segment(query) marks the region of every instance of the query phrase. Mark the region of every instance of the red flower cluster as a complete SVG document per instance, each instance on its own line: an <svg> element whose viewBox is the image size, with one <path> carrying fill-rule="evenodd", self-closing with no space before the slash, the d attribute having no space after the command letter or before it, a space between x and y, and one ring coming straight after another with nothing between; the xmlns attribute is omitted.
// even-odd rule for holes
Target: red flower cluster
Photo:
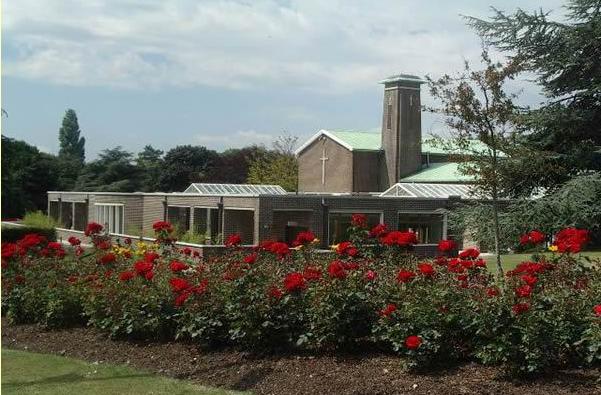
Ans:
<svg viewBox="0 0 601 395"><path fill-rule="evenodd" d="M313 232L309 231L305 231L298 233L295 239L292 244L295 247L301 246L305 246L312 243L316 238L316 237Z"/></svg>
<svg viewBox="0 0 601 395"><path fill-rule="evenodd" d="M389 304L378 312L379 316L387 318L388 317L397 310L397 306L396 305L391 303L392 304Z"/></svg>
<svg viewBox="0 0 601 395"><path fill-rule="evenodd" d="M86 227L84 234L89 237L89 236L96 235L102 232L103 228L103 226L95 222L90 222Z"/></svg>
<svg viewBox="0 0 601 395"><path fill-rule="evenodd" d="M385 235L381 240L382 244L389 246L394 246L407 247L417 243L418 242L416 234L413 232L408 231L404 232L398 231L394 231Z"/></svg>
<svg viewBox="0 0 601 395"><path fill-rule="evenodd" d="M339 255L347 255L351 257L355 257L359 254L359 250L350 242L347 241L339 243L336 249L336 253Z"/></svg>
<svg viewBox="0 0 601 395"><path fill-rule="evenodd" d="M240 235L238 234L233 234L229 236L228 236L225 242L225 246L228 247L235 247L240 245L242 241L242 239Z"/></svg>
<svg viewBox="0 0 601 395"><path fill-rule="evenodd" d="M77 246L81 244L81 240L74 236L70 236L68 239L69 244L72 246Z"/></svg>
<svg viewBox="0 0 601 395"><path fill-rule="evenodd" d="M408 336L405 341L405 346L409 349L414 350L419 348L422 343L422 338L418 336L412 335L413 336Z"/></svg>
<svg viewBox="0 0 601 395"><path fill-rule="evenodd" d="M255 252L244 257L243 260L246 264L254 264L256 261L258 257L258 254Z"/></svg>
<svg viewBox="0 0 601 395"><path fill-rule="evenodd" d="M397 282L400 283L406 283L411 281L416 275L414 272L408 271L404 269L402 269L398 272L397 277Z"/></svg>
<svg viewBox="0 0 601 395"><path fill-rule="evenodd" d="M337 260L331 262L328 267L328 273L332 278L343 279L347 277L347 273L345 269L345 267L343 263Z"/></svg>
<svg viewBox="0 0 601 395"><path fill-rule="evenodd" d="M115 254L111 252L105 254L101 257L99 262L104 265L111 263L116 261L117 258Z"/></svg>
<svg viewBox="0 0 601 395"><path fill-rule="evenodd" d="M182 262L175 260L173 260L170 264L170 270L173 272L179 272L188 269L189 267L188 265Z"/></svg>
<svg viewBox="0 0 601 395"><path fill-rule="evenodd" d="M377 273L376 272L372 270L368 270L365 274L364 276L365 280L369 281L373 281L376 279L377 275Z"/></svg>
<svg viewBox="0 0 601 395"><path fill-rule="evenodd" d="M443 253L446 253L451 252L457 248L457 244L452 240L440 240L438 244L438 250Z"/></svg>
<svg viewBox="0 0 601 395"><path fill-rule="evenodd" d="M126 282L134 278L136 274L135 272L131 271L123 271L125 272L121 272L119 276L119 280L123 282Z"/></svg>
<svg viewBox="0 0 601 395"><path fill-rule="evenodd" d="M369 232L369 234L368 234L370 238L379 238L386 234L387 230L387 226L384 224L380 223L372 228Z"/></svg>
<svg viewBox="0 0 601 395"><path fill-rule="evenodd" d="M321 279L322 274L320 269L318 267L312 266L306 266L303 271L303 277L308 281L315 281Z"/></svg>
<svg viewBox="0 0 601 395"><path fill-rule="evenodd" d="M574 228L566 228L557 233L555 237L555 244L559 252L564 253L576 253L580 252L582 248L589 240L589 233L587 230Z"/></svg>
<svg viewBox="0 0 601 395"><path fill-rule="evenodd" d="M526 274L534 275L542 273L555 267L551 264L527 261L519 264L512 270L507 272L507 275L510 276Z"/></svg>
<svg viewBox="0 0 601 395"><path fill-rule="evenodd" d="M530 297L533 289L530 285L526 284L525 284L521 286L517 288L516 288L515 292L518 297L525 298Z"/></svg>
<svg viewBox="0 0 601 395"><path fill-rule="evenodd" d="M276 255L281 259L285 258L290 252L290 250L287 244L282 242L269 241L265 241L259 245L259 249L261 249L272 253Z"/></svg>
<svg viewBox="0 0 601 395"><path fill-rule="evenodd" d="M179 293L188 289L191 287L190 283L185 279L177 277L174 277L169 280L169 283L171 287L173 292L178 293Z"/></svg>
<svg viewBox="0 0 601 395"><path fill-rule="evenodd" d="M418 265L418 269L422 275L427 276L425 277L430 277L434 276L435 272L434 267L428 263L422 263Z"/></svg>
<svg viewBox="0 0 601 395"><path fill-rule="evenodd" d="M479 249L474 248L468 248L468 249L461 251L458 255L459 258L464 259L476 259L479 257L480 253Z"/></svg>
<svg viewBox="0 0 601 395"><path fill-rule="evenodd" d="M526 312L530 309L530 304L528 303L517 303L512 306L512 310L514 313L514 314L518 315L522 314Z"/></svg>
<svg viewBox="0 0 601 395"><path fill-rule="evenodd" d="M351 217L351 225L354 227L363 228L367 228L368 224L367 223L367 216L364 214L353 214Z"/></svg>
<svg viewBox="0 0 601 395"><path fill-rule="evenodd" d="M173 227L171 223L167 221L156 221L153 225L153 230L158 233L159 232L165 232L169 233L173 232Z"/></svg>
<svg viewBox="0 0 601 395"><path fill-rule="evenodd" d="M284 280L284 287L287 292L290 293L306 289L307 285L304 277L302 273L296 272L291 273L287 274Z"/></svg>
<svg viewBox="0 0 601 395"><path fill-rule="evenodd" d="M521 236L519 241L520 245L524 246L525 245L536 245L544 242L545 240L545 234L537 230L533 230L528 233Z"/></svg>
<svg viewBox="0 0 601 395"><path fill-rule="evenodd" d="M601 317L601 304L600 304L593 306L593 310L595 314L595 315Z"/></svg>

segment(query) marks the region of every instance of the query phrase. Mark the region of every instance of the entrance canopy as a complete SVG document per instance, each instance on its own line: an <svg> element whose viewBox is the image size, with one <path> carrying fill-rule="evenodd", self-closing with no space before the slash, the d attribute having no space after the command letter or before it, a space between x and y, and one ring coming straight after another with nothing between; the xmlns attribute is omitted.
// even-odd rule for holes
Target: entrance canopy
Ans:
<svg viewBox="0 0 601 395"><path fill-rule="evenodd" d="M183 192L196 195L225 196L247 196L270 195L286 195L287 193L280 185L265 185L243 184L225 184L203 183L193 183Z"/></svg>
<svg viewBox="0 0 601 395"><path fill-rule="evenodd" d="M396 197L419 198L448 198L451 196L458 196L464 199L470 199L475 197L470 189L470 185L464 184L451 184L429 183L405 183L401 182L394 185L379 195L381 197Z"/></svg>

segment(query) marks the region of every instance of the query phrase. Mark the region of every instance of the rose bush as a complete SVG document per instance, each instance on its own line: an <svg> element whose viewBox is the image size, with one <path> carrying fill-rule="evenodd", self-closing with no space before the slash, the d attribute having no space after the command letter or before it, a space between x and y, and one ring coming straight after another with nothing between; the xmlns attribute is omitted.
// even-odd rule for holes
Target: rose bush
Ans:
<svg viewBox="0 0 601 395"><path fill-rule="evenodd" d="M330 255L316 251L317 239L310 231L300 233L291 246L273 240L252 248L242 245L240 235L227 237L225 255L204 259L188 248L178 249L174 243L172 224L162 221L155 223L156 243L112 241L99 224L90 223L85 232L92 247L83 248L81 239L71 237L65 246L31 233L17 242L2 244L2 306L8 318L15 323L40 323L49 328L89 323L115 337L135 339L184 339L206 344L230 344L253 350L288 348L319 350L366 345L399 353L409 368L426 368L475 358L485 364L504 365L509 373L528 374L559 367L601 363L601 273L598 262L590 262L576 254L589 239L586 230L567 228L553 238L532 230L521 241L536 250L532 260L520 264L501 282L488 272L477 248L458 251L454 241L441 241L439 256L425 261L411 253L417 238L412 232L390 231L382 224L368 230L364 216L354 216L349 242L339 243ZM542 254L545 239L551 241L550 253Z"/></svg>

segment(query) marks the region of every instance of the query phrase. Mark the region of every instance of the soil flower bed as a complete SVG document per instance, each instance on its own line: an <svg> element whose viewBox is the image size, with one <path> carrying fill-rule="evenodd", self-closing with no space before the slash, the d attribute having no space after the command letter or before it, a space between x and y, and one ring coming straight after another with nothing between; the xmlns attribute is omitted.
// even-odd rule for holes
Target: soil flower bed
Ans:
<svg viewBox="0 0 601 395"><path fill-rule="evenodd" d="M334 247L336 258L332 260L314 252L316 238L310 231L299 234L292 247L277 241L265 242L251 250L239 248L241 238L235 234L227 239L228 253L205 261L188 249L174 248L171 223L155 222L156 244L144 244L125 239L113 244L100 224L91 223L85 233L94 247L83 251L80 240L71 237L69 246L46 241L42 236L30 233L17 242L2 244L2 307L10 324L37 324L53 330L87 325L112 339L167 344L176 351L199 346L206 350L223 348L241 350L239 355L311 355L318 360L350 354L367 364L374 354L377 360L394 361L396 369L411 370L425 374L437 374L453 366L477 366L485 372L489 365L509 376L530 376L567 368L598 367L601 360L601 272L598 265L585 264L584 259L576 254L588 240L588 231L567 228L555 235L551 256L536 254L499 279L488 272L478 250L472 248L456 253L453 241L442 241L438 258L422 261L410 252L417 239L413 232L389 231L382 225L369 230L360 215L354 215L351 239ZM547 236L533 231L521 240L539 248Z"/></svg>

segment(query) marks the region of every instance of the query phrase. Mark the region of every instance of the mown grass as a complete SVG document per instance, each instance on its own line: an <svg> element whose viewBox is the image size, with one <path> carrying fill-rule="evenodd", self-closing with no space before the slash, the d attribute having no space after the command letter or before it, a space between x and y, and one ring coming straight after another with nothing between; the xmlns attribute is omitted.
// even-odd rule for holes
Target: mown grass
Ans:
<svg viewBox="0 0 601 395"><path fill-rule="evenodd" d="M94 364L70 358L53 355L42 354L6 349L2 349L1 392L5 394L98 394L106 395L111 394L187 394L218 395L233 394L233 392L209 388L183 381L157 376L151 373L133 369L129 367L103 364Z"/></svg>
<svg viewBox="0 0 601 395"><path fill-rule="evenodd" d="M532 254L528 253L523 254L506 254L501 256L501 261L504 271L511 270L516 267L516 265L524 261L532 260ZM496 272L496 261L494 255L490 255L485 257L487 264L489 270ZM601 259L601 251L589 251L587 252L582 252L581 255L588 257L592 259Z"/></svg>

